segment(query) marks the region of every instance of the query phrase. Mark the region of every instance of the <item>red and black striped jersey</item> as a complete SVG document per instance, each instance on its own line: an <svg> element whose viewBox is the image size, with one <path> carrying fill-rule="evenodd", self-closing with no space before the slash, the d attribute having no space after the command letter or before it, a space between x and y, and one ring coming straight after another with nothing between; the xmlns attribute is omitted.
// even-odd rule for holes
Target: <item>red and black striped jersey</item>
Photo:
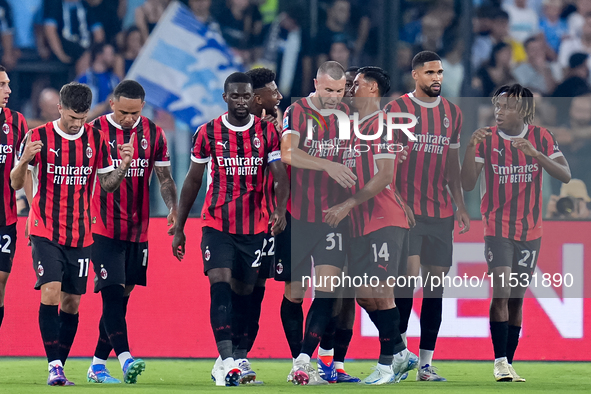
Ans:
<svg viewBox="0 0 591 394"><path fill-rule="evenodd" d="M408 129L417 137L416 141L410 140L407 135L401 132L399 142L410 147L408 157L399 167L397 185L402 197L411 208L414 214L438 218L445 218L453 215L453 208L451 198L447 186L448 182L447 178L446 163L449 149L460 149L460 135L462 124L462 114L460 108L442 97L438 97L434 103L428 103L418 100L412 93L408 93L388 104L383 110L387 113L408 113L417 117L417 126ZM409 123L408 118L395 118L394 122L400 124Z"/></svg>
<svg viewBox="0 0 591 394"><path fill-rule="evenodd" d="M526 155L518 149L512 146L512 138L524 138L530 141L535 149L552 159L563 155L552 135L547 129L531 125L525 125L521 134L517 136L510 136L504 133L495 126L491 128L492 135L487 137L484 141L477 145L475 161L479 163L484 163L484 179L481 179L481 192L482 196L481 207L485 231L485 236L495 236L520 241L529 241L542 237L542 189L543 169L536 159Z"/></svg>
<svg viewBox="0 0 591 394"><path fill-rule="evenodd" d="M250 120L244 127L232 126L225 114L199 127L193 137L192 161L203 164L208 162L208 185L202 213L204 225L225 232L236 234L256 234L267 231L268 221L263 204L265 170L270 163L281 159L279 143L274 125L250 114Z"/></svg>
<svg viewBox="0 0 591 394"><path fill-rule="evenodd" d="M359 191L378 173L377 160L385 159L397 161L396 154L400 149L396 142L397 137L395 132L390 139L387 134L386 117L384 111L378 111L359 120L359 131L361 135L369 136L378 134L382 130L381 138L374 140L363 140L353 133L348 148L343 151L343 162L357 177L356 184L350 189L352 196ZM353 237L363 236L385 227L393 226L405 228L409 228L407 218L400 197L395 194L395 187L396 171L392 183L371 199L353 208L350 213L351 219L351 233Z"/></svg>
<svg viewBox="0 0 591 394"><path fill-rule="evenodd" d="M277 201L275 193L274 184L274 180L272 171L268 167L265 172L264 185L264 197L263 201L264 211L268 219L277 207ZM280 142L280 135L276 128L273 129L276 131L276 137Z"/></svg>
<svg viewBox="0 0 591 394"><path fill-rule="evenodd" d="M10 174L16 160L15 159L22 141L28 130L24 116L18 112L5 108L0 108L0 122L2 130L0 133L0 181L3 186L3 201L0 205L0 227L11 225L17 221L16 201L15 190L11 187Z"/></svg>
<svg viewBox="0 0 591 394"><path fill-rule="evenodd" d="M134 242L146 242L148 238L148 230L150 211L149 184L154 166L170 166L169 154L165 134L163 130L146 117L140 116L131 130L124 130L114 121L112 113L98 118L92 123L95 128L100 130L108 144L110 154L116 168L122 164L118 145L128 143L133 133L135 133L134 153L132 163L120 187L114 193L108 193L97 184L93 195L92 212L93 227L92 232L109 238Z"/></svg>
<svg viewBox="0 0 591 394"><path fill-rule="evenodd" d="M31 130L31 141L42 141L43 147L28 165L33 177L33 199L29 220L29 234L43 237L68 247L84 247L93 244L91 232L91 201L96 174L108 173L114 169L112 160L109 154L107 143L99 130L94 129L91 124L85 124L76 135L67 134L59 128L57 120ZM21 152L25 145L21 144Z"/></svg>
<svg viewBox="0 0 591 394"><path fill-rule="evenodd" d="M312 96L297 101L287 108L284 114L282 136L293 134L299 137L299 149L311 156L321 158L335 162L341 162L341 150L347 146L349 141L338 139L338 118L333 115L324 118L312 101ZM288 166L288 172L291 182L291 192L287 207L294 219L310 222L321 223L325 215L323 211L340 202L348 195L346 191L324 171L317 171ZM336 109L349 115L349 107L341 102Z"/></svg>

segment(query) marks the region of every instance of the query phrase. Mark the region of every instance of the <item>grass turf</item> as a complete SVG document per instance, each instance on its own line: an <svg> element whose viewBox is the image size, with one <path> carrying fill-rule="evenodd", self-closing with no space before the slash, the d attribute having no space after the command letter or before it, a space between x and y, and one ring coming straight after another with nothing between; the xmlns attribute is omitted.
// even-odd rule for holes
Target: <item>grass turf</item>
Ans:
<svg viewBox="0 0 591 394"><path fill-rule="evenodd" d="M553 391L558 392L589 391L591 387L591 376L588 363L530 362L516 362L514 366L520 375L527 379L527 383L495 383L492 374L493 362L437 362L440 374L448 379L448 382L415 382L415 371L411 372L407 380L395 385L373 386L362 386L355 384L336 384L318 387L301 387L286 383L286 376L291 367L291 361L251 360L252 366L258 374L257 378L264 381L264 385L250 385L237 388L228 388L216 387L209 378L213 360L146 359L146 371L139 377L137 385L99 385L86 382L86 373L91 359L69 359L65 372L68 378L76 383L76 387L62 388L46 386L47 372L47 365L44 359L36 358L0 358L0 393L31 393L54 392L62 390L80 393L167 393L207 392L215 390L245 390L254 393L282 393L298 391L319 392L352 393L361 390L398 390L434 393L444 392L455 393L543 392ZM374 363L369 361L346 362L347 372L362 378L369 374ZM119 363L114 359L107 364L114 377L122 379Z"/></svg>

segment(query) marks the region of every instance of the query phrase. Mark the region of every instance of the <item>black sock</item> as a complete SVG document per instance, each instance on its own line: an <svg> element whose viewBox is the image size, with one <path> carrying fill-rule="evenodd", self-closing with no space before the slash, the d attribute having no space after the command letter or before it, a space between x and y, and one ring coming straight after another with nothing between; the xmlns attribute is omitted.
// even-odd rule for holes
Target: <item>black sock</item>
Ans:
<svg viewBox="0 0 591 394"><path fill-rule="evenodd" d="M493 344L495 359L507 356L508 330L508 322L495 322L491 321L490 326L491 336Z"/></svg>
<svg viewBox="0 0 591 394"><path fill-rule="evenodd" d="M0 307L0 327L1 327L4 315L4 306Z"/></svg>
<svg viewBox="0 0 591 394"><path fill-rule="evenodd" d="M442 298L423 298L420 320L421 333L419 349L428 350L434 350L436 343L442 319Z"/></svg>
<svg viewBox="0 0 591 394"><path fill-rule="evenodd" d="M128 304L129 303L130 295L128 295L123 297L123 306L124 316L126 316Z"/></svg>
<svg viewBox="0 0 591 394"><path fill-rule="evenodd" d="M223 360L232 356L232 348L231 335L232 331L231 327L232 311L232 292L230 284L225 282L218 282L211 285L210 292L211 301L210 312L210 320L219 353Z"/></svg>
<svg viewBox="0 0 591 394"><path fill-rule="evenodd" d="M248 319L250 308L251 295L239 295L232 291L232 341L235 348L233 351L233 355L234 359L242 359L247 357L248 339Z"/></svg>
<svg viewBox="0 0 591 394"><path fill-rule="evenodd" d="M59 356L61 361L64 366L68 357L70 350L77 332L79 320L79 314L70 314L60 310L59 314L61 323L60 325L59 344Z"/></svg>
<svg viewBox="0 0 591 394"><path fill-rule="evenodd" d="M321 339L331 318L334 301L334 294L320 291L316 291L315 294L316 297L313 301L307 316L304 337L302 345L301 353L307 354L311 357L318 346Z"/></svg>
<svg viewBox="0 0 591 394"><path fill-rule="evenodd" d="M252 295L251 293L250 309L248 315L248 326L247 330L248 338L248 342L247 351L250 352L253 346L259 330L259 323L261 312L262 303L264 298L265 290L265 286L255 286Z"/></svg>
<svg viewBox="0 0 591 394"><path fill-rule="evenodd" d="M127 328L125 317L125 313L123 305L124 301L124 294L125 290L123 286L117 285L114 285L103 288L101 291L103 302L103 323L110 342L117 355L129 351Z"/></svg>
<svg viewBox="0 0 591 394"><path fill-rule="evenodd" d="M344 362L347 351L353 334L353 329L336 329L335 334L335 338L334 342L335 346L334 359L335 362Z"/></svg>
<svg viewBox="0 0 591 394"><path fill-rule="evenodd" d="M109 339L105 326L104 322L104 318L102 315L99 324L99 336L96 348L94 354L95 357L103 360L107 360L113 348Z"/></svg>
<svg viewBox="0 0 591 394"><path fill-rule="evenodd" d="M58 305L47 305L41 304L39 311L39 326L48 362L51 362L56 360L60 360L59 338L60 336L60 317L58 313Z"/></svg>
<svg viewBox="0 0 591 394"><path fill-rule="evenodd" d="M395 302L400 314L400 320L399 329L401 333L406 333L408 328L408 324L410 317L412 309L413 303L413 298L396 298Z"/></svg>
<svg viewBox="0 0 591 394"><path fill-rule="evenodd" d="M506 353L507 359L509 364L512 364L515 352L518 345L520 332L522 328L518 326L508 325L507 348Z"/></svg>
<svg viewBox="0 0 591 394"><path fill-rule="evenodd" d="M320 346L322 349L329 350L334 348L335 344L335 338L336 328L338 316L331 317L320 342Z"/></svg>
<svg viewBox="0 0 591 394"><path fill-rule="evenodd" d="M281 319L285 335L293 358L297 358L301 350L303 334L303 324L304 320L302 303L296 303L289 301L284 295L282 302L280 311Z"/></svg>
<svg viewBox="0 0 591 394"><path fill-rule="evenodd" d="M378 310L374 310L376 311L368 312L368 316L369 316L371 320L379 331L379 327L378 314L379 316Z"/></svg>
<svg viewBox="0 0 591 394"><path fill-rule="evenodd" d="M400 317L398 309L396 307L391 309L377 311L377 316L380 345L380 357L378 362L383 365L388 365L392 363L394 354L398 353L406 348L399 331Z"/></svg>

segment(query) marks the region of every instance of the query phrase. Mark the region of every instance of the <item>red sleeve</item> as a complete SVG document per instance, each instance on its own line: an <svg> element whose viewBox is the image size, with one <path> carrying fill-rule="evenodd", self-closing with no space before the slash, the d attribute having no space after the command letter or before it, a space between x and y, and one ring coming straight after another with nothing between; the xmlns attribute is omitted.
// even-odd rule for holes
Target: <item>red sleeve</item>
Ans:
<svg viewBox="0 0 591 394"><path fill-rule="evenodd" d="M283 121L282 133L282 137L286 135L291 133L296 135L299 137L301 132L305 131L306 125L306 119L300 106L296 104L292 104L292 105L288 107L284 114Z"/></svg>
<svg viewBox="0 0 591 394"><path fill-rule="evenodd" d="M460 147L460 135L463 122L463 116L461 110L458 106L454 106L457 112L456 117L454 124L454 128L450 141L450 148L454 148L456 149Z"/></svg>
<svg viewBox="0 0 591 394"><path fill-rule="evenodd" d="M166 137L165 133L161 128L157 126L156 128L157 132L156 138L155 161L155 166L170 166L170 155L168 150Z"/></svg>
<svg viewBox="0 0 591 394"><path fill-rule="evenodd" d="M400 151L397 144L398 136L398 130L393 130L392 136L389 139L387 132L387 122L385 112L383 116L382 132L380 140L372 140L365 142L372 145L374 159L396 159L396 153ZM375 136L378 132L380 125L379 119L376 119L372 125L372 132Z"/></svg>
<svg viewBox="0 0 591 394"><path fill-rule="evenodd" d="M209 139L207 135L207 123L198 128L193 137L193 146L191 154L191 161L202 164L209 162L211 157L211 151L210 146Z"/></svg>
<svg viewBox="0 0 591 394"><path fill-rule="evenodd" d="M274 125L268 122L262 121L262 125L265 129L267 137L268 145L268 150L267 148L268 153L267 162L270 163L281 159L280 142Z"/></svg>
<svg viewBox="0 0 591 394"><path fill-rule="evenodd" d="M114 170L114 167L112 159L110 155L108 146L106 141L102 132L97 132L100 136L97 161L98 165L97 169L97 173L108 173Z"/></svg>
<svg viewBox="0 0 591 394"><path fill-rule="evenodd" d="M542 128L542 153L552 159L559 157L563 155L559 148L558 144L553 135L548 129Z"/></svg>
<svg viewBox="0 0 591 394"><path fill-rule="evenodd" d="M485 157L486 147L485 145L487 140L485 138L485 140L479 143L476 147L475 157L475 161L479 163L484 163L485 161Z"/></svg>

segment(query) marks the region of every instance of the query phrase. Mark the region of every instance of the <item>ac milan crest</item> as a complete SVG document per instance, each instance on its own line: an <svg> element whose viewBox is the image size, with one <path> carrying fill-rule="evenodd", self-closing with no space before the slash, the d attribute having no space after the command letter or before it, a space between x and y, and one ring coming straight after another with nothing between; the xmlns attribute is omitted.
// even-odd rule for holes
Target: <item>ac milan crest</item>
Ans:
<svg viewBox="0 0 591 394"><path fill-rule="evenodd" d="M261 144L260 139L257 137L256 136L253 140L253 144L257 149L260 148Z"/></svg>
<svg viewBox="0 0 591 394"><path fill-rule="evenodd" d="M142 138L141 145L142 149L146 150L148 147L148 141L144 138L143 140Z"/></svg>
<svg viewBox="0 0 591 394"><path fill-rule="evenodd" d="M41 262L38 263L37 272L39 276L43 276L44 274L44 268L41 264Z"/></svg>
<svg viewBox="0 0 591 394"><path fill-rule="evenodd" d="M283 271L283 267L282 263L277 263L276 268L276 270L277 274L281 274Z"/></svg>
<svg viewBox="0 0 591 394"><path fill-rule="evenodd" d="M9 134L10 130L10 128L8 124L6 123L4 123L2 127L2 129L5 134Z"/></svg>
<svg viewBox="0 0 591 394"><path fill-rule="evenodd" d="M443 122L444 127L447 128L449 127L450 123L449 118L446 116L445 115Z"/></svg>
<svg viewBox="0 0 591 394"><path fill-rule="evenodd" d="M93 154L93 151L91 147L89 145L86 150L86 155L89 159L92 158Z"/></svg>
<svg viewBox="0 0 591 394"><path fill-rule="evenodd" d="M108 274L107 270L103 267L102 269L101 267L100 274L101 277L104 281L107 278Z"/></svg>
<svg viewBox="0 0 591 394"><path fill-rule="evenodd" d="M209 250L207 249L204 254L204 257L206 261L210 261L209 260L211 256L211 254Z"/></svg>

